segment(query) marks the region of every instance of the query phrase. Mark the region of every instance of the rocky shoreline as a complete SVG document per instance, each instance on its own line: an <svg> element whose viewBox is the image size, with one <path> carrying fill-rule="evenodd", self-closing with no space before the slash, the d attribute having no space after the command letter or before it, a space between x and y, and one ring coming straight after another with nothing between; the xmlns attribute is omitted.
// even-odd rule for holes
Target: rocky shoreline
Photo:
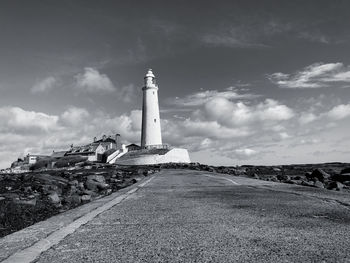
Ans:
<svg viewBox="0 0 350 263"><path fill-rule="evenodd" d="M234 166L229 167L227 166L211 166L198 163L184 164L176 164L164 164L159 167L163 169L167 168L176 169L190 169L218 173L228 174L268 181L278 182L292 184L301 185L310 187L323 188L331 190L343 191L350 191L350 163L335 163L313 164L300 164L292 165L270 166L256 166L252 165Z"/></svg>
<svg viewBox="0 0 350 263"><path fill-rule="evenodd" d="M302 165L256 166L249 165L228 167L224 166L211 166L197 163L185 164L171 163L167 164L144 166L122 166L91 163L86 162L75 166L58 169L35 171L17 174L0 174L0 237L4 236L60 213L110 194L135 183L144 177L163 169L187 169L240 176L269 181L300 185L339 191L350 191L350 164L344 163L309 164Z"/></svg>
<svg viewBox="0 0 350 263"><path fill-rule="evenodd" d="M0 237L7 235L57 214L68 210L110 194L135 183L144 177L157 171L150 167L117 167L112 165L100 164L89 164L82 167L73 167L61 169L36 171L18 174L0 174Z"/></svg>

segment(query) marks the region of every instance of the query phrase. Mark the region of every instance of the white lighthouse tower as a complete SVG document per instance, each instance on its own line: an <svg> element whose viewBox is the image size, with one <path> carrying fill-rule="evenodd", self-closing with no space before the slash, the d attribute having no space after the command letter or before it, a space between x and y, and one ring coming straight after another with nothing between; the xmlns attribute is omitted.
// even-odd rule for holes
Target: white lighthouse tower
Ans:
<svg viewBox="0 0 350 263"><path fill-rule="evenodd" d="M149 69L144 79L143 95L142 118L141 150L134 150L126 148L121 151L117 151L114 153L115 157L111 157L111 163L114 163L124 165L149 165L165 163L190 163L190 159L188 151L182 148L173 148L162 144L159 108L158 99L158 87L156 83L156 79L151 69Z"/></svg>
<svg viewBox="0 0 350 263"><path fill-rule="evenodd" d="M143 96L142 119L141 147L149 149L152 148L157 148L162 145L162 139L161 132L160 119L158 99L158 86L156 83L156 79L151 69L149 69L144 79Z"/></svg>

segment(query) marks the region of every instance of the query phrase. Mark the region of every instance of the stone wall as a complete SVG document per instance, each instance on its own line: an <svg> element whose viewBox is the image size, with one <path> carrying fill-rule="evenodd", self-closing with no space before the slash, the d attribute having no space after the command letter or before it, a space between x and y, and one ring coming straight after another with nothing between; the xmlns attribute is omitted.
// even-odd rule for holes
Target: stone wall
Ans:
<svg viewBox="0 0 350 263"><path fill-rule="evenodd" d="M152 164L171 163L190 163L190 158L187 149L175 148L170 150L165 154L161 155L162 154L143 154L146 152L142 151L141 150L139 155L135 154L132 156L123 156L119 159L116 160L116 164L127 165L148 165Z"/></svg>

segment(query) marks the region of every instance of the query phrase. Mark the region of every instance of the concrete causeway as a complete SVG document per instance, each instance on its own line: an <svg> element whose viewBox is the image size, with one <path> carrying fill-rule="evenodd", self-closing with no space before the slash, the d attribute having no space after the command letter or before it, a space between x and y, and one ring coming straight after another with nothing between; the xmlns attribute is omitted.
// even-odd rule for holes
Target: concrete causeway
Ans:
<svg viewBox="0 0 350 263"><path fill-rule="evenodd" d="M54 217L0 239L0 262L7 262L139 262L350 262L350 194L308 187L262 181L240 177L189 170L162 170L161 172L119 192Z"/></svg>

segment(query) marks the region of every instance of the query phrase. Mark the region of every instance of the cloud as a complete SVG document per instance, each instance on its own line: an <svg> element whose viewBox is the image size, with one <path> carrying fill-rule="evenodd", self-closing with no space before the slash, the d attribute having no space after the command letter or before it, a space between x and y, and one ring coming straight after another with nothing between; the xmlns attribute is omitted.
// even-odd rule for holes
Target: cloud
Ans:
<svg viewBox="0 0 350 263"><path fill-rule="evenodd" d="M47 132L58 129L57 123L58 121L58 117L54 115L50 115L40 112L26 111L21 108L17 107L2 107L0 110L0 131L5 132L22 134L35 133L40 134L44 132Z"/></svg>
<svg viewBox="0 0 350 263"><path fill-rule="evenodd" d="M300 124L307 124L312 122L318 119L318 115L317 117L314 113L310 113L308 112L306 113L302 113L299 119Z"/></svg>
<svg viewBox="0 0 350 263"><path fill-rule="evenodd" d="M258 154L259 153L255 150L247 148L243 148L245 149L238 149L234 150L234 153L237 158L242 159L247 159L253 156Z"/></svg>
<svg viewBox="0 0 350 263"><path fill-rule="evenodd" d="M50 76L34 84L35 85L31 88L31 92L33 93L36 93L47 92L53 89L57 82L56 78Z"/></svg>
<svg viewBox="0 0 350 263"><path fill-rule="evenodd" d="M231 127L249 124L257 122L275 122L287 120L291 119L294 115L293 110L285 105L280 104L276 101L271 99L267 99L260 103L255 106L249 106L241 102L234 103L230 101L225 98L215 98L205 104L205 113L207 117L211 120L215 120L219 123Z"/></svg>
<svg viewBox="0 0 350 263"><path fill-rule="evenodd" d="M350 116L350 104L342 104L334 107L327 113L327 116L332 120L341 120Z"/></svg>
<svg viewBox="0 0 350 263"><path fill-rule="evenodd" d="M293 74L287 74L279 72L268 75L268 79L277 85L282 88L317 88L328 87L337 85L341 87L350 83L350 68L342 63L338 62L336 63L316 63L306 67L304 69Z"/></svg>
<svg viewBox="0 0 350 263"><path fill-rule="evenodd" d="M200 106L206 103L214 98L225 98L229 100L240 99L251 99L259 97L259 95L252 94L248 93L243 94L239 94L239 91L233 87L229 87L223 91L213 90L209 90L197 92L186 96L186 97L182 98L176 97L174 101L174 99L168 100L168 104L180 106L191 107Z"/></svg>
<svg viewBox="0 0 350 263"><path fill-rule="evenodd" d="M244 38L243 35L236 34L235 32L229 32L225 33L220 33L206 34L200 37L201 42L207 45L216 47L217 46L229 47L234 48L240 48L263 47L267 47L267 46L261 43L250 42L250 40Z"/></svg>
<svg viewBox="0 0 350 263"><path fill-rule="evenodd" d="M139 142L141 135L141 111L137 110L132 111L128 114L124 114L116 116L100 111L90 112L85 109L72 106L60 114L56 115L52 115L40 112L27 110L17 107L0 107L0 168L9 167L11 163L19 157L28 153L37 154L51 154L53 150L63 150L68 149L70 144L79 145L90 143L95 136L100 136L103 134L108 134L112 135L118 133L122 135L122 140L126 143L135 142Z"/></svg>
<svg viewBox="0 0 350 263"><path fill-rule="evenodd" d="M81 125L81 124L84 120L90 116L89 112L86 109L74 107L71 107L61 114L60 119L63 125L68 126L74 126Z"/></svg>
<svg viewBox="0 0 350 263"><path fill-rule="evenodd" d="M103 74L102 74L96 69L88 67L84 68L84 73L79 74L75 76L76 82L76 89L82 92L94 93L103 92L111 92L115 91L115 88L112 82L107 75Z"/></svg>
<svg viewBox="0 0 350 263"><path fill-rule="evenodd" d="M127 85L122 87L119 91L119 96L121 99L123 101L127 103L131 102L133 101L136 94L136 89L134 85L133 84L129 84Z"/></svg>

